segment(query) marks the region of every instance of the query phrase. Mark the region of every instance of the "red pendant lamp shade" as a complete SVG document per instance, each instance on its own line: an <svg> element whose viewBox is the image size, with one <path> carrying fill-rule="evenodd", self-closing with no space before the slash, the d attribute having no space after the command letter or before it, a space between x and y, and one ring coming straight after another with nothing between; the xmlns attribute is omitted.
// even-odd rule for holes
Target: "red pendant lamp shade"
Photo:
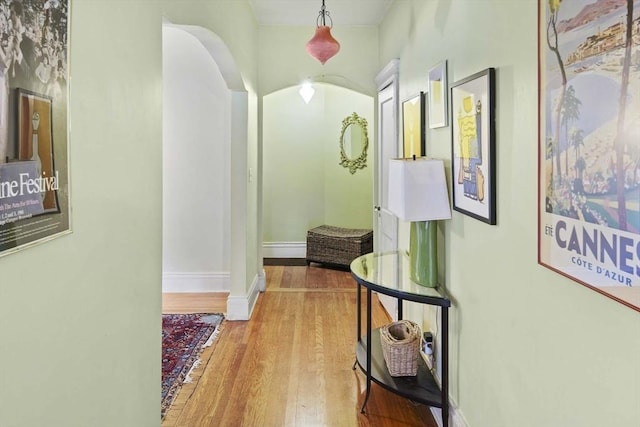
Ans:
<svg viewBox="0 0 640 427"><path fill-rule="evenodd" d="M312 56L318 60L323 64L340 51L340 43L332 37L329 26L317 26L315 34L306 44L306 51Z"/></svg>
<svg viewBox="0 0 640 427"><path fill-rule="evenodd" d="M332 27L326 25L325 17L329 17L332 22L329 12L325 10L324 0L317 21L317 26L315 34L306 44L306 51L312 56L318 60L324 65L326 61L338 53L340 46L339 42L331 35L330 31Z"/></svg>

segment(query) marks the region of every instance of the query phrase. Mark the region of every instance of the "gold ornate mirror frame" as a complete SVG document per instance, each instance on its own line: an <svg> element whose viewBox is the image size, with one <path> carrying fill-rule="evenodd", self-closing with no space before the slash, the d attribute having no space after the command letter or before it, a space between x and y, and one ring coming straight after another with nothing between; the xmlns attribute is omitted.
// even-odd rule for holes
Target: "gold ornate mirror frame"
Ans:
<svg viewBox="0 0 640 427"><path fill-rule="evenodd" d="M355 112L353 114L345 118L342 122L342 128L339 141L340 147L340 157L341 155L340 165L350 170L351 175L355 173L357 169L363 169L366 165L368 145L367 119L358 116ZM345 149L344 135L347 128L352 125L361 127L362 135L362 150L360 155L356 159L352 159L347 156Z"/></svg>

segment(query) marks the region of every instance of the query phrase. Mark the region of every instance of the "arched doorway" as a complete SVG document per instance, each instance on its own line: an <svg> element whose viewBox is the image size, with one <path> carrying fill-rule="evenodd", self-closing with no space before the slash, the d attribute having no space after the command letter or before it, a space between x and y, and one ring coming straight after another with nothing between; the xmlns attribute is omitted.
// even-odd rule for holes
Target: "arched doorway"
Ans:
<svg viewBox="0 0 640 427"><path fill-rule="evenodd" d="M165 22L163 26L163 247L163 292L205 292L228 291L227 318L240 320L249 318L257 293L247 291L247 274L246 213L247 209L245 173L247 160L247 147L248 97L242 79L231 54L223 41L212 32L202 27L177 25Z"/></svg>

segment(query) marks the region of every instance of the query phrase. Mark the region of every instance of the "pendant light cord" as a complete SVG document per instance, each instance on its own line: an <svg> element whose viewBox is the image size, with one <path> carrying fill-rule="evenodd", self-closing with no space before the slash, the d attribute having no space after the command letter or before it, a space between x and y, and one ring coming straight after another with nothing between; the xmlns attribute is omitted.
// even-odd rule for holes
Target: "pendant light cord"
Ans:
<svg viewBox="0 0 640 427"><path fill-rule="evenodd" d="M322 5L317 20L316 24L318 27L321 22L322 26L326 26L326 22L325 18L328 17L330 21L331 25L331 29L333 26L333 22L329 11L326 10L325 1L326 0L322 0Z"/></svg>

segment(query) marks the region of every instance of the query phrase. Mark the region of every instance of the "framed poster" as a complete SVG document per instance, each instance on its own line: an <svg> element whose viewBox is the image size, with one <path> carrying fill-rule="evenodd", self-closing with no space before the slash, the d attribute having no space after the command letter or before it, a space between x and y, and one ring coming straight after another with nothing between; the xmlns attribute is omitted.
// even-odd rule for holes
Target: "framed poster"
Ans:
<svg viewBox="0 0 640 427"><path fill-rule="evenodd" d="M69 233L70 223L68 163L67 107L68 15L68 0L47 1L41 0L0 2L0 38L3 42L3 55L0 64L0 256Z"/></svg>
<svg viewBox="0 0 640 427"><path fill-rule="evenodd" d="M490 68L451 84L452 151L452 183L453 209L491 225L496 225L496 215L495 126L495 68Z"/></svg>
<svg viewBox="0 0 640 427"><path fill-rule="evenodd" d="M640 312L640 146L640 48L638 44L638 5L632 1L610 2L579 0L552 2L539 0L539 100L538 263Z"/></svg>
<svg viewBox="0 0 640 427"><path fill-rule="evenodd" d="M435 128L446 127L448 124L448 95L447 72L447 61L445 60L429 70L428 77L428 100L429 122L429 128Z"/></svg>
<svg viewBox="0 0 640 427"><path fill-rule="evenodd" d="M403 157L407 158L424 156L426 152L425 139L424 92L420 93L406 100L402 104L403 143Z"/></svg>

